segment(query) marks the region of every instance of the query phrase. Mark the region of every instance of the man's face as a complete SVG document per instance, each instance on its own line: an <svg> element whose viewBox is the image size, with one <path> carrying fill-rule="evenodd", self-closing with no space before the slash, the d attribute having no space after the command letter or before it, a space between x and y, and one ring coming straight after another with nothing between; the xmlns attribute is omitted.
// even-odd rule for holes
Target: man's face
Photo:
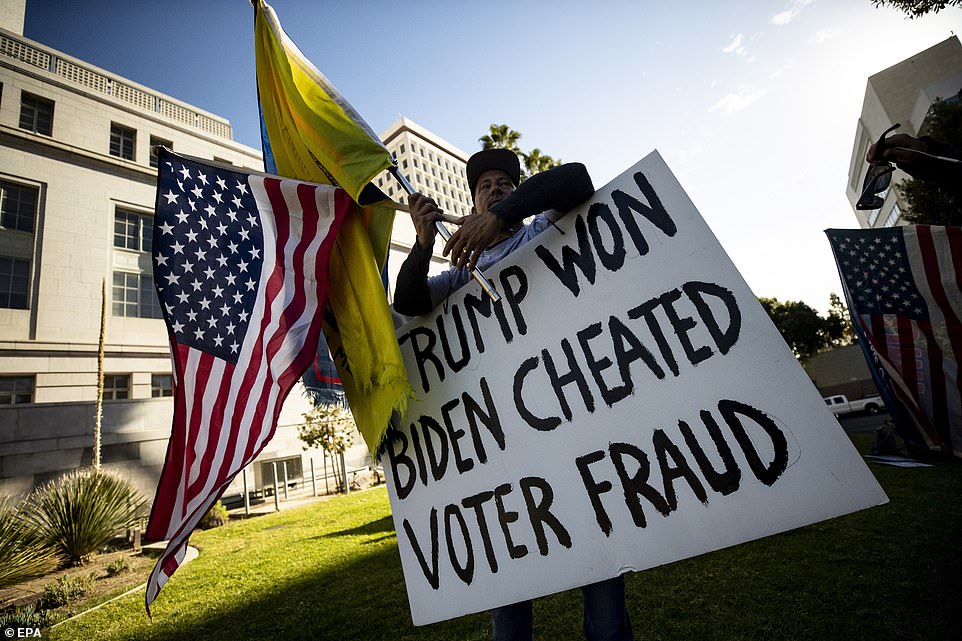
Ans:
<svg viewBox="0 0 962 641"><path fill-rule="evenodd" d="M476 184L474 198L474 211L481 213L487 212L494 205L504 199L516 189L508 173L498 169L492 169L481 174Z"/></svg>

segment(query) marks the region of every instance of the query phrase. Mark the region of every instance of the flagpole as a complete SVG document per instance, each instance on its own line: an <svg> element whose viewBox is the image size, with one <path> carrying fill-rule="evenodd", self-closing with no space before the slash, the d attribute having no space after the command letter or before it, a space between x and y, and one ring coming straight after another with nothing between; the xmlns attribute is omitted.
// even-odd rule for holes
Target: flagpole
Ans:
<svg viewBox="0 0 962 641"><path fill-rule="evenodd" d="M494 303L500 302L501 298L494 285L488 279L478 267L471 270L471 274ZM414 194L416 191L406 178L400 171L396 165L392 165L388 170L400 184L407 194ZM450 239L452 234L445 226L441 220L437 220L435 225L442 238L446 241Z"/></svg>

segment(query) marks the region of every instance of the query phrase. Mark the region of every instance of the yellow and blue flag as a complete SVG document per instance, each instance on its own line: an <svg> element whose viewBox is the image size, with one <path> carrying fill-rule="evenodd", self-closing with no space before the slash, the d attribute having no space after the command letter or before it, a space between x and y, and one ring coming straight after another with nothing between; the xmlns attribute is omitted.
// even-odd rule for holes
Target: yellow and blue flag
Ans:
<svg viewBox="0 0 962 641"><path fill-rule="evenodd" d="M272 8L261 0L255 4L255 57L265 160L271 173L303 180L342 186L358 203L366 203L373 178L393 164L390 153L341 94L300 51L283 30ZM324 325L324 332L356 424L371 452L377 452L393 410L403 413L411 393L380 274L387 258L394 215L392 202L364 205L356 215L349 216L341 226L330 262L330 313Z"/></svg>

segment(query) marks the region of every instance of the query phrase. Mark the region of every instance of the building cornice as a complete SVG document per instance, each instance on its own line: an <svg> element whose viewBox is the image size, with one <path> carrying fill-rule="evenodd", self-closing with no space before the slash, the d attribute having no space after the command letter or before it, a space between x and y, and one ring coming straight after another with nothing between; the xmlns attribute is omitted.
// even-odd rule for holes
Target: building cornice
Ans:
<svg viewBox="0 0 962 641"><path fill-rule="evenodd" d="M91 100L148 120L245 155L258 162L263 162L262 152L232 139L232 127L228 120L85 62L0 28L0 66ZM64 75L70 69L102 90L71 80ZM27 60L41 54L47 62L47 69L39 65L37 60ZM136 102L137 100L150 102L155 109L148 109ZM124 100L113 94L128 95L129 101ZM168 111L178 117L167 115L161 111ZM25 54L26 49L31 50L32 57ZM57 63L62 61L64 69ZM184 120L191 120L193 124L189 124Z"/></svg>

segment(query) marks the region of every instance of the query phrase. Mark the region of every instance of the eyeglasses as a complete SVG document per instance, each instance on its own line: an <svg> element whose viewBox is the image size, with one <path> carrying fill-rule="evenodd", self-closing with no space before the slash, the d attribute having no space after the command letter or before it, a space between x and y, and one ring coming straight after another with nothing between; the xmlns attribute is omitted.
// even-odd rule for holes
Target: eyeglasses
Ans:
<svg viewBox="0 0 962 641"><path fill-rule="evenodd" d="M888 189L895 166L890 163L882 161L870 166L863 183L863 191L855 206L856 210L873 210L882 207L884 199L878 195ZM876 154L880 156L885 147L885 136L899 128L900 124L896 123L882 133L876 144Z"/></svg>

